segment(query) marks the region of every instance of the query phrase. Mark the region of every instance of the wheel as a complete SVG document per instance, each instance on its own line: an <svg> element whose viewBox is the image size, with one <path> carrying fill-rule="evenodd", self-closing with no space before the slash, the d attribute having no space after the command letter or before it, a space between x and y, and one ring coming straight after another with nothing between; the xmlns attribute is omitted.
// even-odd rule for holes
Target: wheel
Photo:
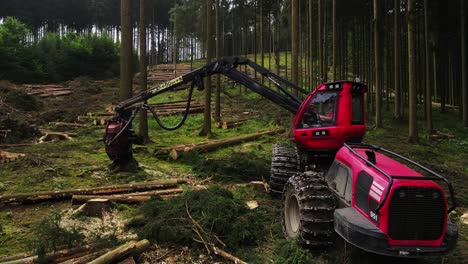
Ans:
<svg viewBox="0 0 468 264"><path fill-rule="evenodd" d="M283 191L284 186L290 177L294 176L301 172L301 168L300 159L297 148L281 144L274 144L272 148L272 157L270 182L270 193L274 195L280 195Z"/></svg>
<svg viewBox="0 0 468 264"><path fill-rule="evenodd" d="M335 200L333 195L323 177L315 172L309 171L304 173L290 178L284 188L282 199L282 216L283 230L287 238L296 240L301 246L315 249L333 246L334 236L333 213L335 209Z"/></svg>

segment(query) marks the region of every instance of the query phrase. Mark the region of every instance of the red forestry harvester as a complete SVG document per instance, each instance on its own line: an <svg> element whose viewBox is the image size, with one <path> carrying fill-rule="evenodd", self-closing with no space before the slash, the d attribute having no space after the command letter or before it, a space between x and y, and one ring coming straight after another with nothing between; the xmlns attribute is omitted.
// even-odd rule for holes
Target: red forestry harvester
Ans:
<svg viewBox="0 0 468 264"><path fill-rule="evenodd" d="M407 158L379 147L360 143L365 135L365 106L364 97L367 87L362 83L339 81L321 84L311 95L303 89L245 58L233 57L222 59L156 87L120 103L116 108L118 114L107 124L104 139L108 156L116 164L124 164L133 161L132 146L136 138L131 129L132 121L140 110L152 112L158 124L164 129L173 130L183 125L189 112L192 92L195 87L203 89L203 78L215 74L222 74L295 114L293 125L293 146L274 144L272 154L270 187L273 194L281 194L283 198L283 225L286 236L309 248L322 248L330 246L333 242L335 233L348 242L364 250L384 255L408 257L444 255L454 248L458 237L457 227L450 221L448 214L456 207L452 185L442 176ZM187 83L191 83L185 114L176 126L168 127L160 120L154 108L148 104L147 100ZM252 68L275 85L275 90L237 69L240 65ZM291 93L291 89L303 95L303 100Z"/></svg>

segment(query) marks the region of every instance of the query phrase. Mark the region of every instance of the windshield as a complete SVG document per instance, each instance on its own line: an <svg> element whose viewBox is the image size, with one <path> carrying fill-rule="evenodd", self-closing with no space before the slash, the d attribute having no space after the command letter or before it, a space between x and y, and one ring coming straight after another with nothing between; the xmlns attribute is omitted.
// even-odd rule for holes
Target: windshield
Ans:
<svg viewBox="0 0 468 264"><path fill-rule="evenodd" d="M329 126L334 124L335 120L337 106L338 92L320 92L315 94L303 111L301 118L298 125L298 128L303 128L316 127Z"/></svg>

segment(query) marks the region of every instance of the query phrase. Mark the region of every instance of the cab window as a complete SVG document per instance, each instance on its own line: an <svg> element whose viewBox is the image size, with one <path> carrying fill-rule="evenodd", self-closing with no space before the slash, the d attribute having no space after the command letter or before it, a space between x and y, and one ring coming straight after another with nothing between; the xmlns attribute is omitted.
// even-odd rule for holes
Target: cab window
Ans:
<svg viewBox="0 0 468 264"><path fill-rule="evenodd" d="M352 124L364 124L364 104L363 95L362 93L358 93L356 94L352 94Z"/></svg>
<svg viewBox="0 0 468 264"><path fill-rule="evenodd" d="M334 125L336 119L336 115L338 98L338 92L327 92L319 92L314 95L309 102L305 107L301 116L298 128L307 128L329 126Z"/></svg>

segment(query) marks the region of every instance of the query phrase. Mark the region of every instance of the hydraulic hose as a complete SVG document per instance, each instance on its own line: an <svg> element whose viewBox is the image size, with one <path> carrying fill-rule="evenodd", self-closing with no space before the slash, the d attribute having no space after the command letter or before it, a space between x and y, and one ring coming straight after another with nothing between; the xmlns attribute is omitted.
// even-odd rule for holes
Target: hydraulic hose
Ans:
<svg viewBox="0 0 468 264"><path fill-rule="evenodd" d="M179 123L178 123L174 126L170 127L165 125L160 119L157 113L154 109L155 108L149 108L150 111L154 117L156 121L160 127L166 130L172 131L177 129L181 127L185 122L189 114L190 106L192 98L194 88L196 84L195 82L192 82L191 87L189 91L188 99L184 115L183 116Z"/></svg>

